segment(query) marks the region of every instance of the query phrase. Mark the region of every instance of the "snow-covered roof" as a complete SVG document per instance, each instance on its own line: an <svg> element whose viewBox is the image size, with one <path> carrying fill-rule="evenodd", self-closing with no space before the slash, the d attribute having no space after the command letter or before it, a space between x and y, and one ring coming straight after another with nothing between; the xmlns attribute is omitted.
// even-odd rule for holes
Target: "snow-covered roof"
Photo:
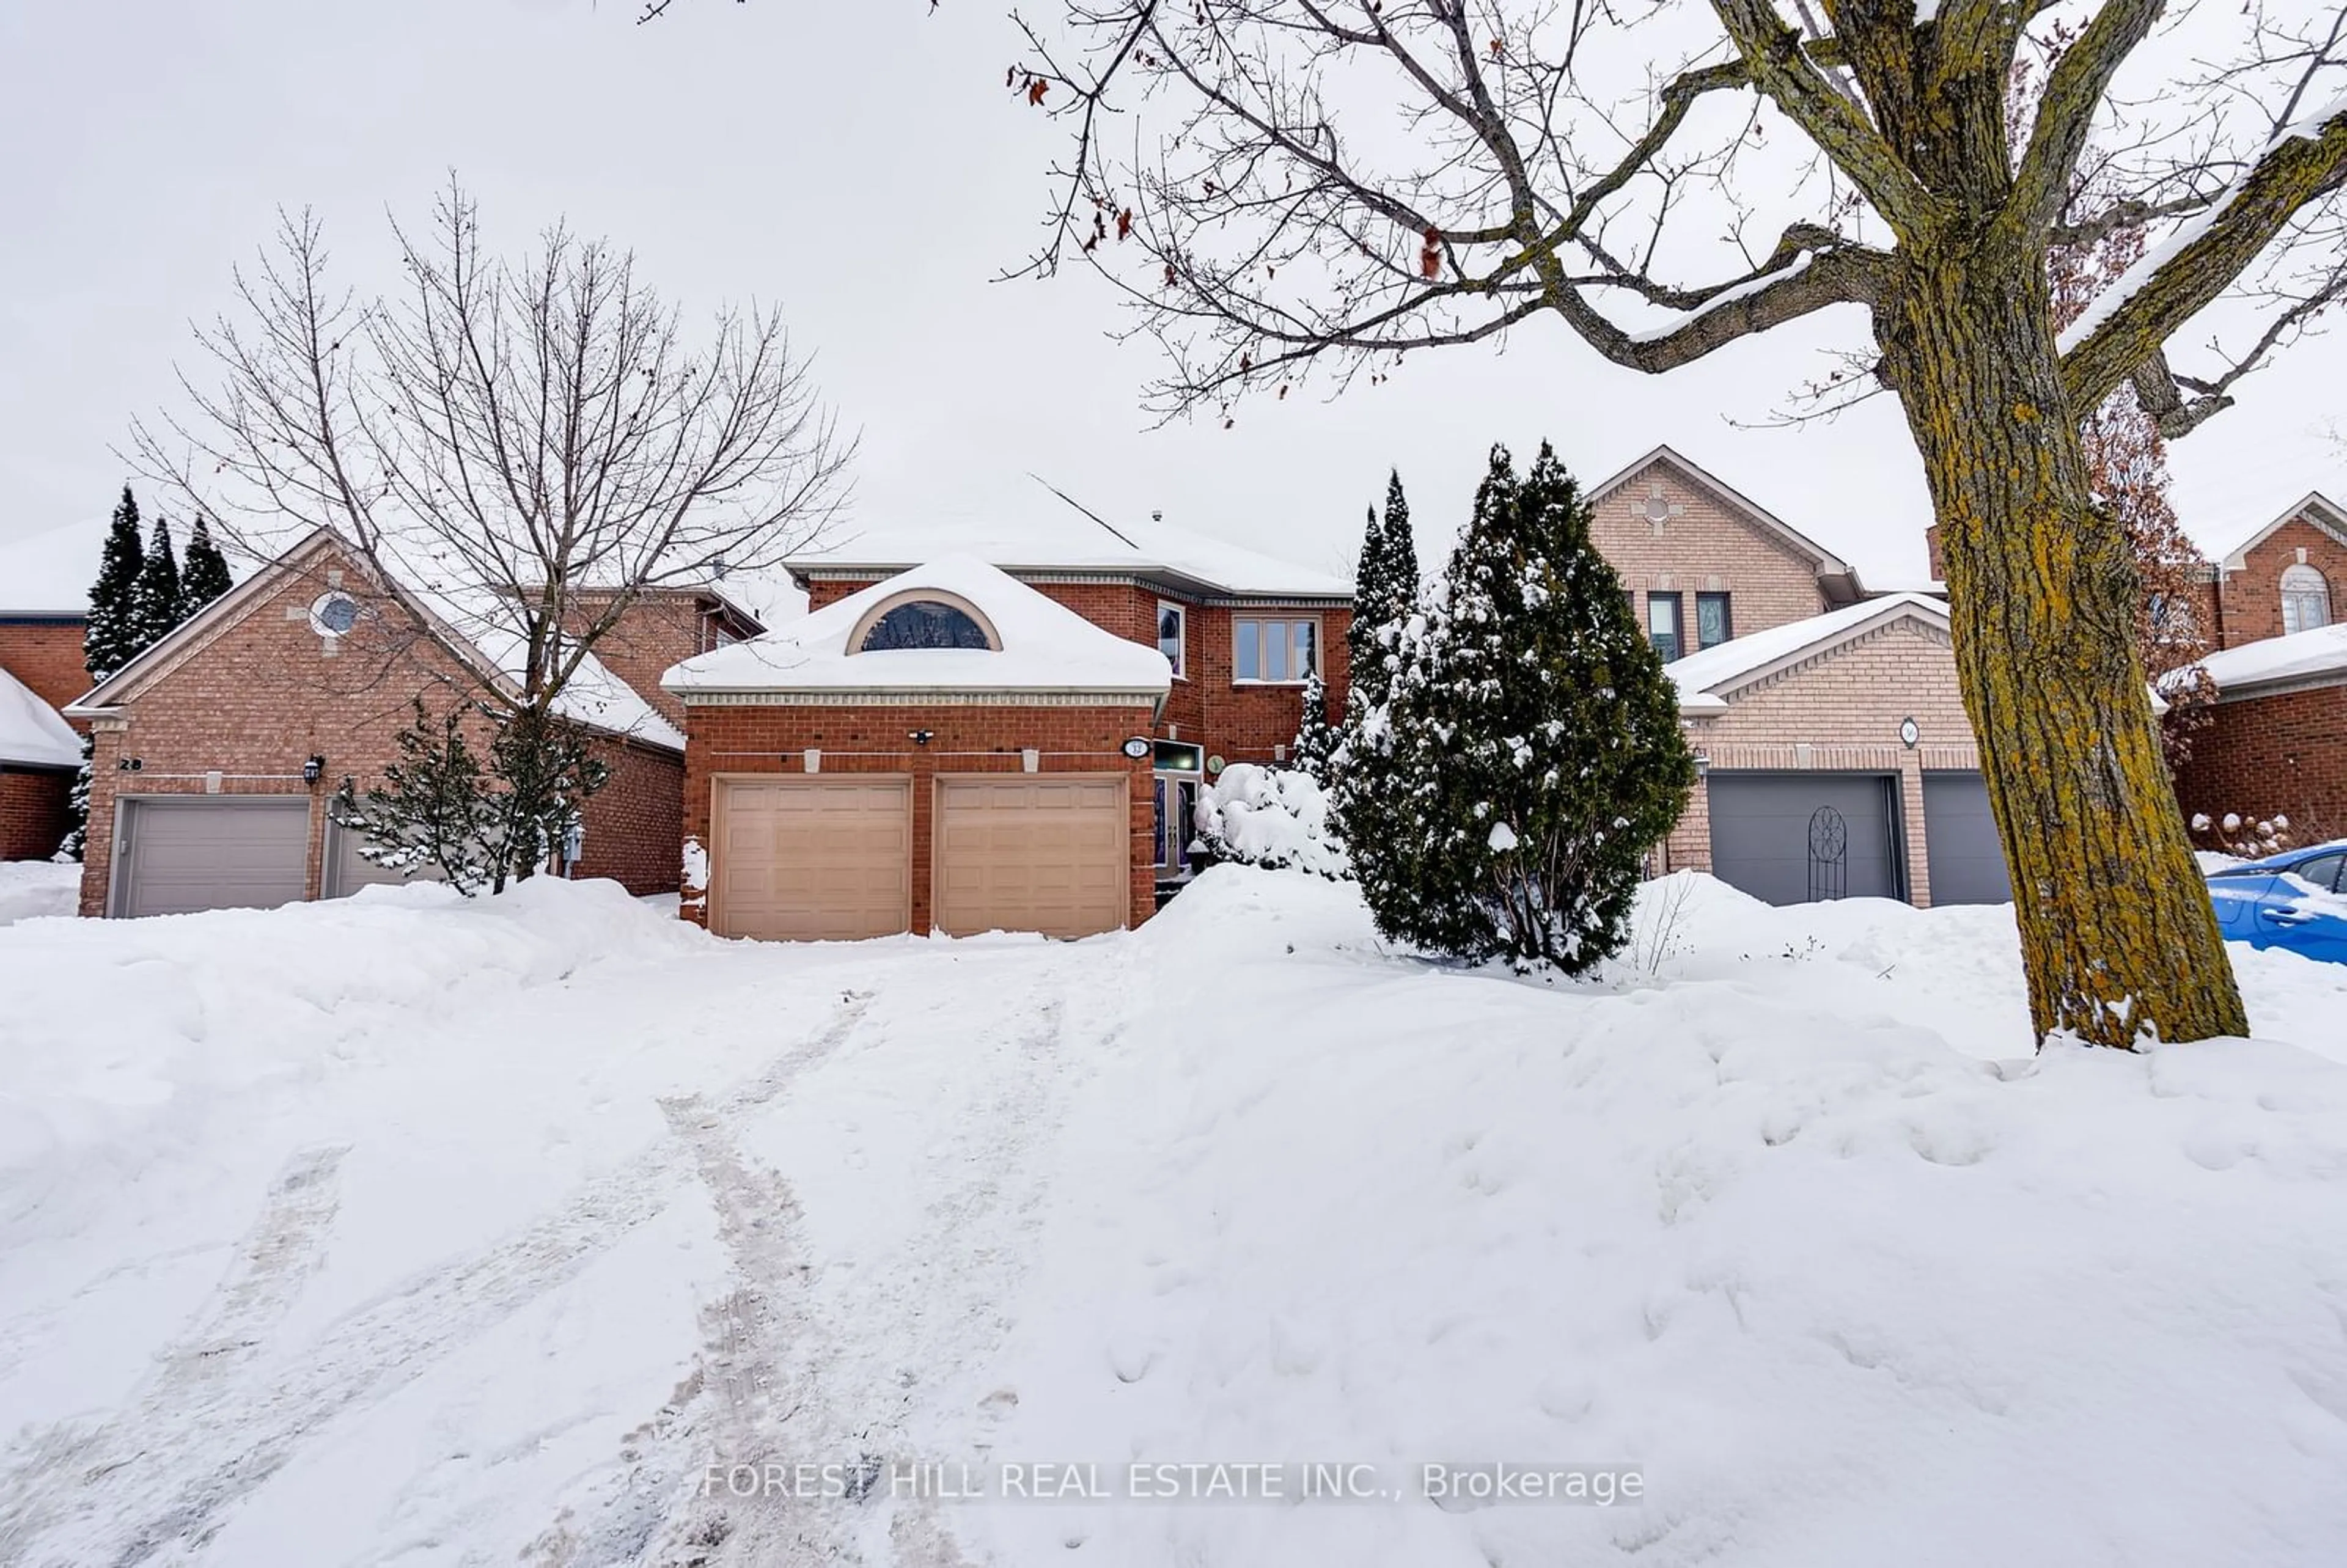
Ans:
<svg viewBox="0 0 2347 1568"><path fill-rule="evenodd" d="M307 569L318 553L343 546L330 530L318 528L143 652L70 706L76 713L97 713L128 699L144 682L199 639L240 616L289 573ZM514 686L522 673L525 642L489 594L460 592L401 581L394 590L423 618L449 651L485 676ZM642 697L590 653L585 655L552 708L563 717L593 729L678 752L685 749L685 736ZM355 565L356 553L344 550Z"/></svg>
<svg viewBox="0 0 2347 1568"><path fill-rule="evenodd" d="M975 556L964 553L911 567L774 631L688 659L666 671L663 688L684 697L727 692L1052 692L1161 697L1171 689L1172 669L1158 650L1116 636ZM853 646L875 611L895 601L935 595L974 608L1000 646L984 649L889 649L863 652Z"/></svg>
<svg viewBox="0 0 2347 1568"><path fill-rule="evenodd" d="M2209 653L2199 662L2222 695L2274 685L2347 674L2347 623L2335 623L2292 634L2262 640Z"/></svg>
<svg viewBox="0 0 2347 1568"><path fill-rule="evenodd" d="M56 710L7 672L0 669L0 763L36 767L77 767L82 759L81 738Z"/></svg>
<svg viewBox="0 0 2347 1568"><path fill-rule="evenodd" d="M1728 692L1833 644L1850 640L1892 620L1913 618L1943 631L1948 628L1948 610L1943 600L1923 592L1903 591L1866 600L1817 616L1750 633L1696 651L1665 666L1665 672L1677 686L1684 712L1710 712L1725 710Z"/></svg>
<svg viewBox="0 0 2347 1568"><path fill-rule="evenodd" d="M61 527L0 543L0 616L86 615L90 588L97 575L105 530L103 523L82 523Z"/></svg>
<svg viewBox="0 0 2347 1568"><path fill-rule="evenodd" d="M812 573L893 572L950 555L971 557L1019 575L1060 572L1125 576L1157 581L1209 597L1350 599L1354 589L1350 578L1301 565L1156 519L1102 522L1060 497L1039 490L1037 503L1020 507L1016 517L994 516L966 523L891 525L835 538L785 563L802 579Z"/></svg>

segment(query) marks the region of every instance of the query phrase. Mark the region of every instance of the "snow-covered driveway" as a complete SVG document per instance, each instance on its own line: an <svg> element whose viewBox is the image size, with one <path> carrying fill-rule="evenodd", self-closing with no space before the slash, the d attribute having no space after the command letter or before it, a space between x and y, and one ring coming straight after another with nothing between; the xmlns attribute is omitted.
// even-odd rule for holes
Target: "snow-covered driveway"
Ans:
<svg viewBox="0 0 2347 1568"><path fill-rule="evenodd" d="M2236 950L2261 1041L2025 1060L2008 913L1850 904L1774 912L1702 883L1653 973L1556 989L1434 969L1380 949L1349 889L1300 876L1222 870L1137 934L1069 945L1015 938L790 948L714 942L601 886L540 884L473 905L425 887L333 904L132 923L26 921L0 939L0 1563L415 1564L1298 1564L2337 1563L2347 1543L2347 968ZM1633 1506L1445 1508L1420 1498L1258 1505L1003 1501L806 1498L702 1485L711 1465L899 1465L1237 1463L1369 1465L1392 1481L1431 1460L1639 1466L1647 1495Z"/></svg>

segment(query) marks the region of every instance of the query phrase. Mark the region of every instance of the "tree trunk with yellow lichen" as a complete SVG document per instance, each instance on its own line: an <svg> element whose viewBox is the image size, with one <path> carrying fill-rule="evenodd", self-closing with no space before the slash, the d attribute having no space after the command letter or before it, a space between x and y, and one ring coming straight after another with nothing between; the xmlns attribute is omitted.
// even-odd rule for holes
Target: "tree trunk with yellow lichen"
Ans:
<svg viewBox="0 0 2347 1568"><path fill-rule="evenodd" d="M1900 292L1876 316L1887 374L1898 390L1921 451L1941 533L1959 675L2007 861L2035 1031L2113 1046L2246 1033L2244 1009L2173 793L2134 637L2137 580L2121 524L2093 506L2077 425L2065 403L2042 268L1985 265L1974 255L1911 261Z"/></svg>

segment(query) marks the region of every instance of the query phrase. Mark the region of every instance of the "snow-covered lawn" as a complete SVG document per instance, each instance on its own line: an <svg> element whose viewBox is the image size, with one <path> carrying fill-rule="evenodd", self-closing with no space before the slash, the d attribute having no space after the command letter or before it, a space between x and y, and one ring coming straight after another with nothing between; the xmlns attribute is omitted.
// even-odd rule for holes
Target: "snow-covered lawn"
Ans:
<svg viewBox="0 0 2347 1568"><path fill-rule="evenodd" d="M714 942L604 886L537 882L470 905L440 888L376 889L347 902L136 922L23 921L0 939L0 1563L948 1563L1483 1568L1490 1564L2336 1563L2347 1556L2347 968L2233 949L2260 1039L2120 1055L2060 1049L2029 1059L2009 913L1866 902L1770 911L1700 878L1650 888L1648 907L1689 890L1678 939L1658 968L1578 988L1440 970L1381 950L1347 885L1224 866L1138 933L1071 945L1010 938L787 948ZM1373 1465L1376 1485L1411 1488L1429 1461L1638 1467L1639 1501L1449 1509L1419 1498L1257 1503L999 1500L1010 1464L1089 1463L1115 1489L1133 1461ZM856 1501L701 1494L706 1466L866 1457L971 1467L986 1502L872 1493Z"/></svg>

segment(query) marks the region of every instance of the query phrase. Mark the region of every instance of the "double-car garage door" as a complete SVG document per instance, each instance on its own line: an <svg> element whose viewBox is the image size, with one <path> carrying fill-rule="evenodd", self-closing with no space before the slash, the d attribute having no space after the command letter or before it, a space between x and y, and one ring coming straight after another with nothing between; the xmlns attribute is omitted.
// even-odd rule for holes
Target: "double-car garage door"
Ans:
<svg viewBox="0 0 2347 1568"><path fill-rule="evenodd" d="M1781 905L1842 897L1905 897L1904 847L1897 804L1899 781L1893 774L1826 772L1715 773L1707 780L1714 875L1765 901ZM1932 905L2004 902L2009 897L2004 864L1982 775L1972 771L1922 774L1925 857Z"/></svg>
<svg viewBox="0 0 2347 1568"><path fill-rule="evenodd" d="M143 797L122 801L115 847L117 862L111 912L118 917L138 917L237 907L271 907L307 897L307 866L313 799L306 795L278 797ZM394 872L371 864L359 853L365 841L357 834L329 826L323 897L346 897L364 886L440 877L437 868Z"/></svg>
<svg viewBox="0 0 2347 1568"><path fill-rule="evenodd" d="M714 803L711 924L723 935L790 939L864 938L905 931L911 923L915 837L914 784L909 779L793 778L719 780ZM936 779L932 799L933 925L952 935L1006 928L1080 937L1126 924L1131 882L1130 784L1119 778L968 775Z"/></svg>

